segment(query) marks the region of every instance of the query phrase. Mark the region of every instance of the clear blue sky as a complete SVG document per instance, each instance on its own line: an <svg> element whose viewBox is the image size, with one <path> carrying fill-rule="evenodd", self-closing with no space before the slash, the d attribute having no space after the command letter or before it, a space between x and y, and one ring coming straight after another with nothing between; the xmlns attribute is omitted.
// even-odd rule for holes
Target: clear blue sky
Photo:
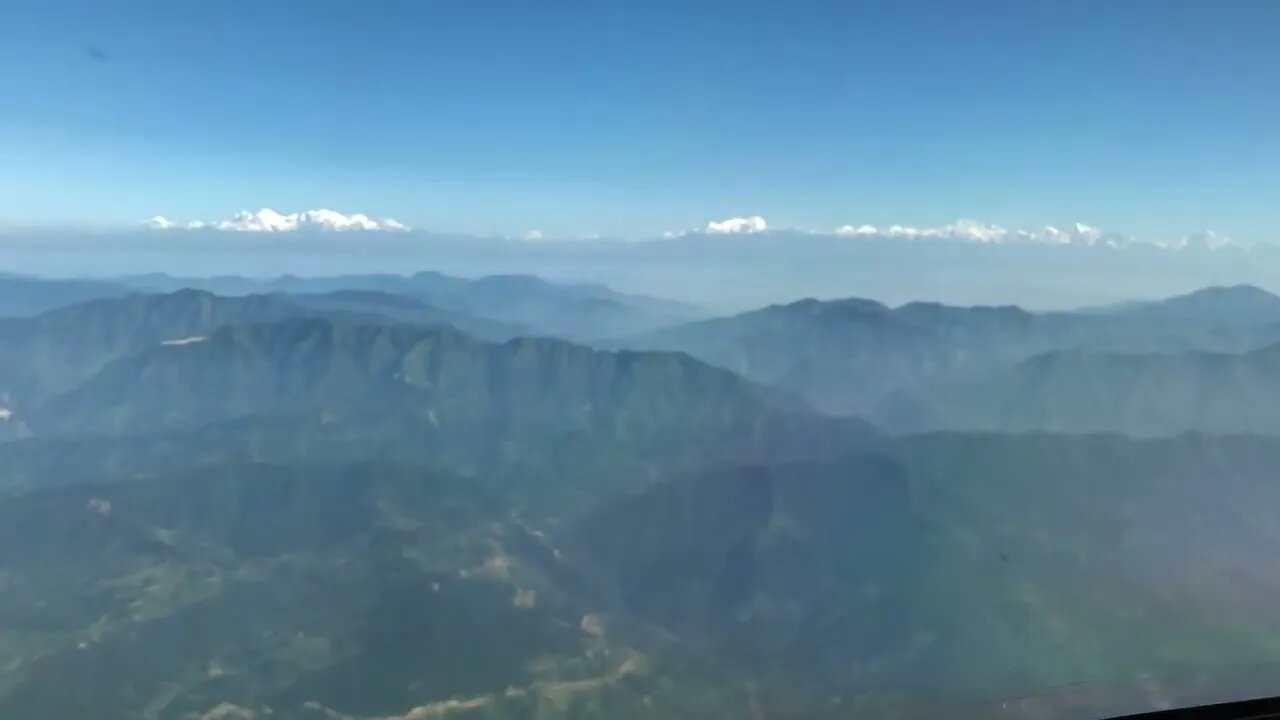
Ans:
<svg viewBox="0 0 1280 720"><path fill-rule="evenodd" d="M0 224L121 225L159 213L181 219L224 217L241 208L332 208L398 217L417 226L450 231L515 233L534 226L553 234L650 235L730 215L764 214L772 225L828 227L849 222L932 224L967 217L1025 226L1079 220L1147 238L1210 227L1250 240L1274 240L1280 192L1280 3L1268 1L939 2L677 2L402 0L0 1Z"/></svg>

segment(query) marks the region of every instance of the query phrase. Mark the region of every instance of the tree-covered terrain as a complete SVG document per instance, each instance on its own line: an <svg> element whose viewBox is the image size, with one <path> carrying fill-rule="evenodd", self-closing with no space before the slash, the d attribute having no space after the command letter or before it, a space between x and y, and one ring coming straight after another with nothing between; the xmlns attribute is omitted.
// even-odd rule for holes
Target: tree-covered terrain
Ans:
<svg viewBox="0 0 1280 720"><path fill-rule="evenodd" d="M0 715L6 717L186 719L581 718L1086 717L1266 689L1280 656L1277 568L1280 444L1271 426L1182 426L1178 408L1206 404L1157 392L1161 382L1221 398L1265 397L1267 318L1209 319L1142 304L1076 314L856 304L766 310L769 331L813 336L830 323L838 340L794 344L777 352L842 352L850 323L879 338L842 357L823 358L822 374L846 361L845 388L858 388L861 369L879 361L897 367L865 380L878 394L939 407L971 390L957 432L916 434L814 409L809 389L689 355L616 339L595 350L562 338L498 332L512 318L448 311L393 289L275 288L264 294L127 293L0 321L0 664ZM1003 418L1017 417L1012 400L1046 403L1032 391L1046 386L1120 427L1013 425L1000 434L965 427L997 404ZM991 372L974 380L958 358L981 347ZM1096 407L1103 399L1133 408L1136 396L1164 403L1136 414ZM1116 361L1151 363L1131 378L1113 374ZM1075 328L1055 350L1044 326ZM1052 362L1031 387L1026 368ZM1022 358L1031 348L1073 359ZM903 374L902 352L923 359ZM1078 417L1048 405L1051 417Z"/></svg>

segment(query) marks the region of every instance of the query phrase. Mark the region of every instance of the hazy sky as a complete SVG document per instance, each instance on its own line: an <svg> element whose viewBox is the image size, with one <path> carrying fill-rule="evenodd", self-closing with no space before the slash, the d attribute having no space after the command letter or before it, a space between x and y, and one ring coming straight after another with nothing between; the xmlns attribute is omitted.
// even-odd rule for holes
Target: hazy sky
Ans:
<svg viewBox="0 0 1280 720"><path fill-rule="evenodd" d="M537 2L276 0L4 1L0 9L0 225L128 226L156 214L184 220L225 218L245 208L330 208L394 217L420 228L446 232L647 237L729 216L765 215L771 227L829 228L849 223L934 225L974 217L1012 227L1082 222L1152 241L1210 228L1244 241L1274 241L1280 180L1279 2L1247 2L831 2L737 0L720 2Z"/></svg>

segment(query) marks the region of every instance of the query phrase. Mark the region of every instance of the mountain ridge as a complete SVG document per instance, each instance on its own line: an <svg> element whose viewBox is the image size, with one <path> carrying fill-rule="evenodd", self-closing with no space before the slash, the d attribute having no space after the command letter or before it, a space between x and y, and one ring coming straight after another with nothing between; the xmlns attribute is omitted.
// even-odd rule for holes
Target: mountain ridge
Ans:
<svg viewBox="0 0 1280 720"><path fill-rule="evenodd" d="M1045 352L1073 349L1153 351L1178 349L1241 352L1280 341L1280 321L1272 322L1267 314L1238 316L1216 307L1199 315L1147 317L1143 312L1031 312L1015 306L949 306L938 303L912 302L893 308L871 300L849 298L838 300L804 300L667 328L618 341L638 348L680 350L763 383L788 389L829 413L869 415L892 395L943 383L970 380Z"/></svg>
<svg viewBox="0 0 1280 720"><path fill-rule="evenodd" d="M1114 432L1135 436L1174 435L1186 432L1280 434L1280 411L1273 410L1280 400L1280 342L1243 353L1192 351L1173 353L1054 351L1037 355L1005 370L995 370L984 379L937 386L891 396L875 414L882 425L897 431L917 431L934 429L1021 432L1036 431L1073 433Z"/></svg>
<svg viewBox="0 0 1280 720"><path fill-rule="evenodd" d="M689 304L641 295L625 293L594 283L556 283L534 275L498 274L469 279L433 271L420 271L409 275L377 274L308 278L286 275L270 279L256 279L233 276L206 278L174 278L163 274L121 279L126 284L150 291L172 289L175 285L199 287L226 294L270 293L311 294L345 290L367 290L403 295L426 301L444 310L465 313L484 319L522 327L535 334L547 334L578 340L597 339L620 331L637 332L702 316L704 311Z"/></svg>
<svg viewBox="0 0 1280 720"><path fill-rule="evenodd" d="M1214 320L1222 322L1280 322L1280 296L1251 283L1225 286L1209 286L1180 295L1155 300L1139 301L1092 309L1092 311L1121 316L1133 319L1172 321L1181 320Z"/></svg>
<svg viewBox="0 0 1280 720"><path fill-rule="evenodd" d="M535 417L547 413L578 425L593 423L619 399L629 399L636 407L667 412L662 403L692 393L710 400L722 391L729 403L799 412L803 405L683 354L598 351L551 338L522 337L495 344L477 340L453 328L345 323L322 317L304 317L273 322L220 327L205 339L180 345L160 345L109 364L97 376L52 402L43 414L49 427L90 426L102 422L118 431L127 423L122 416L147 425L146 417L171 411L211 421L268 410L339 409L343 406L420 406L421 412L438 413L442 422L450 409L469 412L469 421L479 422L490 413ZM691 404L679 414L704 415L698 404ZM111 422L96 408L110 408ZM83 425L68 417L84 417Z"/></svg>

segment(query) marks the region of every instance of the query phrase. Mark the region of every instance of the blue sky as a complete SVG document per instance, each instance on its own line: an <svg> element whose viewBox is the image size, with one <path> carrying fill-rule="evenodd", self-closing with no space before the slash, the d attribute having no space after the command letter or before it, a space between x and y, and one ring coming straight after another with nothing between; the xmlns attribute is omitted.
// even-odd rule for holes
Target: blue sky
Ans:
<svg viewBox="0 0 1280 720"><path fill-rule="evenodd" d="M0 225L121 226L158 214L180 219L223 218L243 208L329 208L398 218L421 228L457 232L517 234L536 227L551 235L649 236L733 215L764 215L772 226L827 228L848 223L933 225L968 216L1017 227L1077 220L1151 240L1211 228L1247 241L1278 241L1275 204L1280 194L1280 55L1275 42L1280 4L1272 2L920 2L476 2L295 0L144 2L7 1L0 12Z"/></svg>

